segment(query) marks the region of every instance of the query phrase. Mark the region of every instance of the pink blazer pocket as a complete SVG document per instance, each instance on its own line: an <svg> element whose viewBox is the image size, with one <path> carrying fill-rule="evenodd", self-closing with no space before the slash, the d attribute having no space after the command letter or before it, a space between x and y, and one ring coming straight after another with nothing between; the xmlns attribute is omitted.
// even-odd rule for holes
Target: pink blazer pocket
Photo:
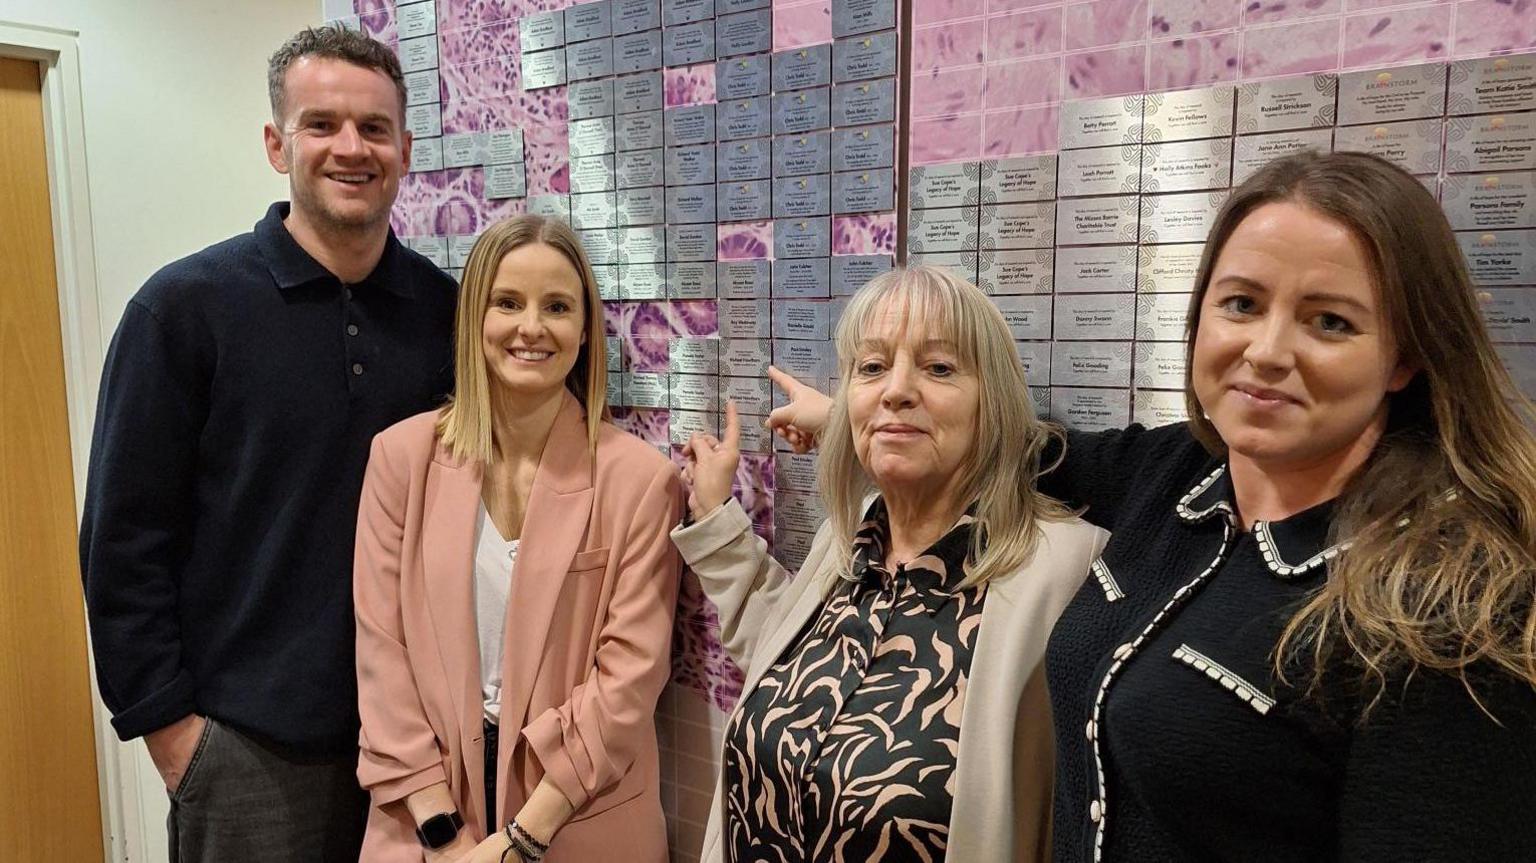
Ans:
<svg viewBox="0 0 1536 863"><path fill-rule="evenodd" d="M600 548L577 553L572 557L569 572L576 573L605 569L611 552L610 548Z"/></svg>

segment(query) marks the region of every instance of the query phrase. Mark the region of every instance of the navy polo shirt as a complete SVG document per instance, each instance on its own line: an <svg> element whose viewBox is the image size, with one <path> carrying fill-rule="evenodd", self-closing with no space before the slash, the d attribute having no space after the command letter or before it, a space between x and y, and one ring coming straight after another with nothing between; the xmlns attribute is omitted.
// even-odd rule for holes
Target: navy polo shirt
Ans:
<svg viewBox="0 0 1536 863"><path fill-rule="evenodd" d="M137 738L195 711L275 743L319 753L354 752L358 734L351 585L356 513L371 437L393 423L441 404L451 388L455 286L450 277L390 235L377 268L360 283L345 285L300 247L283 224L290 206L278 202L253 230L173 263L156 273L130 301L110 346L103 371L80 538L81 564L101 694L122 739Z"/></svg>

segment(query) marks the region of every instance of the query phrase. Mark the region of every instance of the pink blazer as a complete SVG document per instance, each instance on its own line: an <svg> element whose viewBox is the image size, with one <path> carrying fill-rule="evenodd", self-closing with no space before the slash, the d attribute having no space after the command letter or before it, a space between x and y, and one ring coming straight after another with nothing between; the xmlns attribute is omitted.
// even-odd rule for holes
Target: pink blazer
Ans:
<svg viewBox="0 0 1536 863"><path fill-rule="evenodd" d="M383 431L373 442L360 503L354 574L361 729L358 777L373 798L361 860L422 862L424 855L402 797L445 780L469 829L480 839L513 817L546 774L578 810L552 842L548 863L618 860L635 863L667 860L667 844L660 798L654 708L669 672L670 644L680 565L667 531L681 516L682 488L675 467L651 446L605 423L593 458L589 453L582 407L567 393L534 478L511 587L505 642L496 812L485 812L482 700L472 577L474 535L482 485L481 466L455 460L435 437L436 412L422 413Z"/></svg>

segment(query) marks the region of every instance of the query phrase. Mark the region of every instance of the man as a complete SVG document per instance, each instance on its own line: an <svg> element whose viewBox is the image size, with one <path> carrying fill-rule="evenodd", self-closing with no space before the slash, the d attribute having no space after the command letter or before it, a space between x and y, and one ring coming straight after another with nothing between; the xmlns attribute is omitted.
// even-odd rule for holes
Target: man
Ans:
<svg viewBox="0 0 1536 863"><path fill-rule="evenodd" d="M81 535L82 571L102 697L123 740L143 736L170 795L172 860L357 860L368 804L355 779L358 728L351 577L356 510L371 437L392 423L438 404L451 387L451 338L455 288L449 277L395 239L387 220L412 148L404 123L405 92L399 63L386 46L338 27L304 30L274 54L268 71L273 120L264 130L268 160L290 180L291 202L274 204L253 230L171 264L153 276L128 304L105 361Z"/></svg>

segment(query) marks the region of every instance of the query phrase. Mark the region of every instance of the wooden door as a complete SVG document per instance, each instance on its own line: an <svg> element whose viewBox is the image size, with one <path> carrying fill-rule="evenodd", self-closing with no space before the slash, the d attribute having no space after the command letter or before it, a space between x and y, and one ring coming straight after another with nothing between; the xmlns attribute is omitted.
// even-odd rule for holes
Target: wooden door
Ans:
<svg viewBox="0 0 1536 863"><path fill-rule="evenodd" d="M0 861L102 861L104 852L83 602L78 565L76 513L44 134L40 67L34 62L0 58Z"/></svg>

